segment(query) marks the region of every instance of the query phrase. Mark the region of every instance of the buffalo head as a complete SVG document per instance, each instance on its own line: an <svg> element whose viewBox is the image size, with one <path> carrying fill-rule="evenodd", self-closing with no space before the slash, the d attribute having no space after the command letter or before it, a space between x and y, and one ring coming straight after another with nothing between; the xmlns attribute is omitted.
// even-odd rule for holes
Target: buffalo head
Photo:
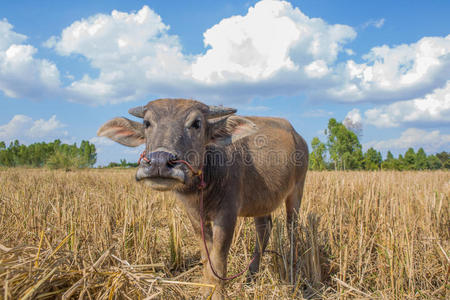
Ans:
<svg viewBox="0 0 450 300"><path fill-rule="evenodd" d="M237 110L218 106L209 106L195 100L175 99L158 99L150 102L146 105L130 109L129 113L138 118L142 118L142 122L137 122L121 117L115 118L105 123L98 131L98 136L105 136L123 145L133 147L145 144L145 151L146 159L141 161L136 174L136 179L144 182L154 189L159 190L182 190L192 187L194 180L194 174L183 164L174 162L178 160L188 161L193 167L199 169L202 165L204 156L207 146L213 144L221 148L256 131L256 125L246 118L233 115Z"/></svg>

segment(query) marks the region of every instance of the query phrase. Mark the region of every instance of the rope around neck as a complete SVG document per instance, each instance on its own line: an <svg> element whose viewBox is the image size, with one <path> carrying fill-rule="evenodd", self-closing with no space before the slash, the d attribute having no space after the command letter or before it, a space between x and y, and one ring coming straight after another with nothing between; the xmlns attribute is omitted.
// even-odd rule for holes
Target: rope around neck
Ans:
<svg viewBox="0 0 450 300"><path fill-rule="evenodd" d="M194 176L198 176L200 178L200 182L198 186L200 193L199 197L200 201L200 211L201 231L202 239L207 256L207 258L213 274L219 279L225 281L232 280L240 276L246 272L249 268L252 263L256 258L257 253L253 257L247 267L240 272L236 274L229 277L223 277L219 275L214 268L211 260L205 237L204 222L204 218L203 195L203 191L207 185L204 180L203 165L197 170L194 169L190 163L184 160L175 160L170 163L182 163L186 165L190 170ZM145 156L147 151L143 151L138 161L138 166L142 159L149 163L149 160Z"/></svg>

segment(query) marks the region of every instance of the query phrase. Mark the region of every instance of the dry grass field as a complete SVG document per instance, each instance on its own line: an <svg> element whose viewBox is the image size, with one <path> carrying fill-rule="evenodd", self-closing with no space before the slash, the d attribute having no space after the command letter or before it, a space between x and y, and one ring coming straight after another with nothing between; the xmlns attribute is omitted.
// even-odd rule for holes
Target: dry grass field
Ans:
<svg viewBox="0 0 450 300"><path fill-rule="evenodd" d="M84 170L71 172L29 169L2 169L0 173L0 299L52 299L57 298L106 299L191 299L199 295L201 272L199 249L186 216L170 194L156 194L134 181L134 170ZM274 226L268 252L264 255L261 271L254 283L246 283L245 276L229 283L227 290L230 299L355 298L394 299L448 299L450 292L449 272L450 238L450 172L309 172L301 208L299 254L299 280L295 286L288 285L285 277L287 240L285 230L283 206L274 215ZM253 219L239 219L229 258L229 274L238 272L249 262L254 245Z"/></svg>

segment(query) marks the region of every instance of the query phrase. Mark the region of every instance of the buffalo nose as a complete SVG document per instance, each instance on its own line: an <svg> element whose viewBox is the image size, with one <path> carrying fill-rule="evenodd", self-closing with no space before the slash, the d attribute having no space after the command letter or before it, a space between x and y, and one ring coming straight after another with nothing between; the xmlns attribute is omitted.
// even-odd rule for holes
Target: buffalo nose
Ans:
<svg viewBox="0 0 450 300"><path fill-rule="evenodd" d="M151 168L156 168L160 169L168 167L172 167L172 166L171 162L175 160L176 160L176 156L173 154L168 152L162 151L156 151L148 154L147 158Z"/></svg>

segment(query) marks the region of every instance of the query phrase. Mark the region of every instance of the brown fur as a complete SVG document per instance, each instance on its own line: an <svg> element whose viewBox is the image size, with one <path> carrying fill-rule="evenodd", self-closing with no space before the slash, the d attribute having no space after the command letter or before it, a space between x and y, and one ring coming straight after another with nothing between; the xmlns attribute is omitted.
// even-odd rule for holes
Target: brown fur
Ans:
<svg viewBox="0 0 450 300"><path fill-rule="evenodd" d="M303 138L296 132L288 121L278 118L229 116L208 121L208 105L192 100L176 99L162 99L147 103L144 119L152 124L149 128L144 130L144 136L138 136L142 129L135 130L138 123L129 120L117 122L125 118L116 118L101 127L98 134L107 136L118 142L135 146L136 142L129 139L145 139L147 153L162 149L190 162L197 169L203 164L206 187L204 194L204 207L206 227L206 238L212 263L216 271L222 276L227 276L227 256L232 239L237 216L254 217L257 234L256 258L250 267L250 273L258 272L260 258L270 236L271 224L270 214L284 202L286 206L289 236L291 236L291 253L295 242L295 235L290 235L296 227L298 212L308 165L308 147ZM185 175L183 182L171 180L167 188L173 191L185 208L201 246L202 258L206 260L206 253L201 240L199 199L197 187L199 180L183 165L179 165L177 171L182 170ZM223 291L223 282L212 274L209 264L205 264L204 275L207 282L217 284L219 288L212 298L221 300ZM189 124L195 119L199 119L202 125L201 129L192 129ZM187 153L197 153L198 159L190 159ZM132 135L124 137L123 133L132 130ZM292 268L291 281L296 277ZM117 124L124 124L125 128L117 128Z"/></svg>

